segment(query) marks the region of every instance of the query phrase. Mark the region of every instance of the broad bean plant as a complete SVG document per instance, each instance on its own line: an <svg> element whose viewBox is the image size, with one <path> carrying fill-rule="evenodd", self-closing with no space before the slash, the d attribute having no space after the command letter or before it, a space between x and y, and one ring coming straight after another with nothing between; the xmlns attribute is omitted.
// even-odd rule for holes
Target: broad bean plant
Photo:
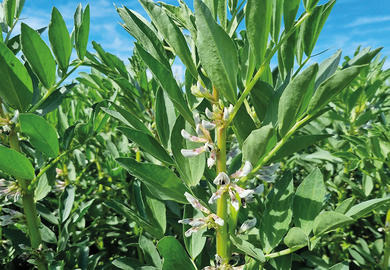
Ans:
<svg viewBox="0 0 390 270"><path fill-rule="evenodd" d="M0 191L4 199L1 206L0 246L6 267L24 267L27 261L38 269L220 269L296 269L322 267L326 269L349 269L349 263L362 267L372 264L387 270L390 256L389 224L383 222L390 200L387 190L377 187L388 179L389 134L386 115L388 104L388 73L377 55L381 49L363 49L340 65L341 50L318 64L313 54L320 33L336 1L332 0L322 4L315 0L287 0L195 0L191 3L180 0L174 5L148 0L138 0L150 19L126 7L116 7L124 29L135 39L133 53L128 65L93 40L93 52L87 51L90 13L89 6L76 8L73 31L70 35L61 13L54 7L48 29L48 43L39 35L47 29L34 29L21 22L21 34L12 36L12 31L19 22L24 1L5 0L0 7L0 20L3 33L0 40L0 122L2 129L0 136ZM359 228L371 220L383 230L365 229L363 233L375 233L373 245L349 228ZM184 79L176 78L171 68L179 62L185 69ZM67 78L81 66L90 67L91 72L81 72L71 84ZM352 235L342 245L340 254L339 236ZM358 174L359 185L347 177ZM74 49L78 57L70 61Z"/></svg>

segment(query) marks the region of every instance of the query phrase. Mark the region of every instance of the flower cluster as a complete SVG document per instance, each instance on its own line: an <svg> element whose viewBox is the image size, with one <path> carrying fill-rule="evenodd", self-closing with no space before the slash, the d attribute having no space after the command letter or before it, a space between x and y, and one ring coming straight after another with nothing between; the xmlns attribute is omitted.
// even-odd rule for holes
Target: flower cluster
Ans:
<svg viewBox="0 0 390 270"><path fill-rule="evenodd" d="M191 228L185 232L185 237L190 237L193 233L198 231L204 228L215 228L218 226L216 225L223 226L224 224L224 220L219 217L215 214L210 212L210 210L205 207L194 197L190 194L186 192L185 194L186 198L193 207L207 215L206 217L198 218L191 218L180 220L178 222L183 224L187 224L191 226Z"/></svg>
<svg viewBox="0 0 390 270"><path fill-rule="evenodd" d="M210 154L207 160L207 164L209 168L213 167L216 162L216 150L212 137L211 139L210 131L215 129L216 125L224 122L228 120L233 110L233 106L225 107L222 112L218 106L214 104L213 107L213 112L206 107L205 114L209 120L201 120L199 115L197 112L194 116L196 127L196 135L192 135L187 131L183 129L181 132L182 137L188 141L205 144L200 147L193 149L182 149L181 152L184 157L194 157L206 152L210 153Z"/></svg>
<svg viewBox="0 0 390 270"><path fill-rule="evenodd" d="M249 189L245 189L236 184L239 179L246 176L252 171L252 167L251 162L247 161L242 168L230 176L230 177L224 172L219 173L215 179L213 183L220 187L212 196L209 201L209 203L213 203L219 198L220 198L223 193L228 192L229 194L232 206L237 210L240 208L240 202L242 206L245 207L247 202L251 201L254 194L259 194L263 192L263 185L258 186L257 188L253 190ZM237 201L239 197L240 201ZM233 181L230 180L233 179Z"/></svg>
<svg viewBox="0 0 390 270"><path fill-rule="evenodd" d="M18 201L22 193L20 188L17 182L13 181L8 181L4 179L0 179L0 197L5 197L8 201L8 199L12 199L14 202Z"/></svg>

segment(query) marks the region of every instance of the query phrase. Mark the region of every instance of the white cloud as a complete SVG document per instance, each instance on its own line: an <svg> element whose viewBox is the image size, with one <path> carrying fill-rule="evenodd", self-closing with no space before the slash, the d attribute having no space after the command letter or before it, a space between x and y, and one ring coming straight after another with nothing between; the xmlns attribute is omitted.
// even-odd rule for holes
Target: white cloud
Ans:
<svg viewBox="0 0 390 270"><path fill-rule="evenodd" d="M362 17L358 18L354 21L346 26L347 27L353 27L370 24L374 23L378 23L383 22L390 21L390 16L377 16L375 17Z"/></svg>

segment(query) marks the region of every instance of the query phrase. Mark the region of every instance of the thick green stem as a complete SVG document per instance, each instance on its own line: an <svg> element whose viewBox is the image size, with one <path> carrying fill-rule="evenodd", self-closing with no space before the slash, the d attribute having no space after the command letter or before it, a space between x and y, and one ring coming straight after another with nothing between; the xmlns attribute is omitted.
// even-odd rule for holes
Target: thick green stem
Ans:
<svg viewBox="0 0 390 270"><path fill-rule="evenodd" d="M222 259L224 263L228 263L230 259L230 244L228 232L228 195L225 191L217 201L217 215L224 220L224 225L217 228L216 233L216 243L217 253ZM226 172L226 130L225 126L218 126L216 130L217 134L217 161L216 165L217 169L217 173Z"/></svg>
<svg viewBox="0 0 390 270"><path fill-rule="evenodd" d="M23 208L26 219L28 231L32 249L37 250L40 246L42 244L42 240L41 235L39 230L40 224L40 220L36 209L36 205L34 199L34 190L29 190L28 187L29 184L27 180L21 179L17 179L18 182L22 190L22 194ZM9 136L10 147L16 151L20 152L20 147L18 137L16 131L12 130ZM37 258L37 266L39 270L43 270L47 269L44 259Z"/></svg>

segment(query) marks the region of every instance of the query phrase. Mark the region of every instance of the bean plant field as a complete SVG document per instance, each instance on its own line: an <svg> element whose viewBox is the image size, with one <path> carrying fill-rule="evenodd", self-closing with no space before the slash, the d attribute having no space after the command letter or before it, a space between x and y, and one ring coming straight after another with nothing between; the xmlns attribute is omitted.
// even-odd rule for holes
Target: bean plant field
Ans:
<svg viewBox="0 0 390 270"><path fill-rule="evenodd" d="M390 269L390 71L384 68L385 61L380 48L357 48L353 56L338 52L317 64L313 50L337 0L210 0L178 1L175 5L149 0L139 0L138 7L145 10L146 17L124 6L112 6L118 12L117 20L134 40L132 54L124 61L90 38L90 5L74 6L74 25L66 25L63 14L54 6L46 28L35 29L23 21L24 0L4 0L0 5L0 194L0 269L56 269L195 270ZM186 69L182 80L175 77L171 67L179 60Z"/></svg>

